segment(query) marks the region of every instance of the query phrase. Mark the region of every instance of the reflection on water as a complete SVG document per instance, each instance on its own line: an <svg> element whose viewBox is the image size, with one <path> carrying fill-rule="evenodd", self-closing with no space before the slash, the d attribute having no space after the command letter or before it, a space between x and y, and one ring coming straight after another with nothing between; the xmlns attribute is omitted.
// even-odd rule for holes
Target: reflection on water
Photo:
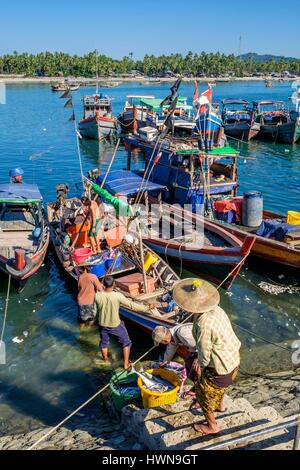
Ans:
<svg viewBox="0 0 300 470"><path fill-rule="evenodd" d="M44 266L29 281L23 293L18 295L12 290L9 305L5 338L7 349L7 366L0 366L0 433L28 429L41 423L54 424L95 392L96 388L107 381L113 368L122 364L119 345L113 342L111 353L113 365L105 365L98 354L98 330L80 332L77 323L76 295L73 289L63 278L51 254ZM9 169L13 166L23 166L27 182L37 182L46 200L55 199L55 185L64 182L70 183L73 193L80 182L79 166L72 122L68 122L69 110L63 108L62 100L45 85L8 86L7 105L0 107L0 152L2 156L0 182L6 182ZM243 270L229 293L221 292L221 304L234 322L253 334L235 328L242 341L242 367L249 372L291 368L291 353L265 344L254 333L285 347L300 336L300 319L299 294L284 293L277 296L266 293L258 286L261 281L280 283L279 273L249 269ZM256 142L242 144L232 141L232 145L239 148L243 156L255 157L255 161L239 159L240 191L257 188L263 191L266 207L284 212L290 209L299 210L300 166L300 145L294 147ZM237 82L219 85L214 90L214 100L226 97L243 97L250 100L264 98L287 99L291 91L286 84L279 84L267 90L262 83ZM114 149L114 144L81 140L80 145L84 172L98 165L105 172ZM168 84L145 87L125 84L108 92L112 95L115 115L121 110L126 96L130 93L153 94L163 98L168 91ZM133 344L132 357L137 357L151 346L151 338L129 326ZM0 275L0 325L2 320L8 279ZM127 152L120 146L114 165L115 169L127 168ZM74 95L77 116L81 116L81 96L93 90L83 89ZM131 162L132 169L140 169L143 165L142 157L137 152ZM183 84L181 93L191 97L193 92L193 84ZM25 339L19 345L11 340L17 336ZM92 406L97 410L100 405L96 401ZM182 276L193 276L185 270ZM28 331L28 337L22 336L23 331ZM149 358L158 356L156 350Z"/></svg>

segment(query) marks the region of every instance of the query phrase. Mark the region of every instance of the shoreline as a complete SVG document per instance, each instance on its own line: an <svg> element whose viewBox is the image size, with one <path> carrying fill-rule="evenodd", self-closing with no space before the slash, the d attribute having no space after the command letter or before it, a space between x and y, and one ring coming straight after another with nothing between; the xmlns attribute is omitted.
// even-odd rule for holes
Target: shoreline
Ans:
<svg viewBox="0 0 300 470"><path fill-rule="evenodd" d="M46 440L35 448L41 450L101 450L111 451L130 450L145 450L144 445L137 441L136 437L125 429L121 419L115 421L107 415L106 419L94 413L89 414L88 409L71 419L66 427L61 428ZM300 413L300 368L272 374L269 378L261 377L242 378L234 385L229 388L228 394L231 399L245 398L254 408L267 407L272 407L283 417ZM22 434L6 435L0 436L0 450L26 450L53 427L48 425Z"/></svg>
<svg viewBox="0 0 300 470"><path fill-rule="evenodd" d="M95 79L85 77L29 77L10 75L0 75L0 82L4 82L6 84L49 84L53 82L64 82L66 78L68 78L73 83L90 84L92 85L96 83ZM227 78L219 77L221 78L207 77L183 77L182 82L191 82L196 81L200 83L228 83L240 81L250 81L255 82L260 81L271 80L276 83L285 82L292 82L300 80L300 77L291 78L285 77L280 79L269 76L259 77L253 77L241 77ZM146 77L99 77L97 82L105 82L112 85L117 83L121 84L126 83L146 83L149 85L155 85L161 83L175 82L176 77L170 77L158 78L153 77L153 81Z"/></svg>

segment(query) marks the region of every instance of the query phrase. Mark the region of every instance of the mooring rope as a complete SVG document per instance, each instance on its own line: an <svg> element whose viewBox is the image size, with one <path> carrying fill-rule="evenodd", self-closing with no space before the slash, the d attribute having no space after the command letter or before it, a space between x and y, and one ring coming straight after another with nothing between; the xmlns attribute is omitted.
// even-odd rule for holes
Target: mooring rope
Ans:
<svg viewBox="0 0 300 470"><path fill-rule="evenodd" d="M9 298L11 282L11 275L9 275L8 279L7 296L6 294L5 308L3 322L2 327L0 340L0 344L2 344L3 340L6 323L8 308Z"/></svg>
<svg viewBox="0 0 300 470"><path fill-rule="evenodd" d="M48 437L52 434L78 412L97 397L98 396L109 387L110 383L109 381L107 384L98 391L91 397L78 407L65 418L61 421L54 427L51 429L43 436L37 441L28 448L27 450L31 450ZM156 348L156 346L152 346L152 347L132 363L131 363L129 368L130 368L140 361L154 349ZM129 369L124 369L127 370Z"/></svg>

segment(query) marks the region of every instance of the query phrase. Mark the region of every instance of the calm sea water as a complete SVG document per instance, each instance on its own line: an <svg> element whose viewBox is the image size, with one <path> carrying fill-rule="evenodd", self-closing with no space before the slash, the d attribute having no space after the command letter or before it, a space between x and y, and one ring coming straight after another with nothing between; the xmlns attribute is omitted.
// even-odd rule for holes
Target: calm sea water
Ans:
<svg viewBox="0 0 300 470"><path fill-rule="evenodd" d="M98 339L97 332L79 333L76 317L76 296L58 269L51 252L46 263L28 283L22 294L11 293L5 337L7 352L7 366L0 365L0 433L25 430L41 424L54 424L91 395L99 385L107 382L112 367L104 365L97 353ZM7 87L7 104L0 106L0 149L1 161L0 182L7 182L9 168L20 165L25 171L25 181L38 184L46 201L55 199L55 184L68 182L74 192L80 177L73 123L68 121L71 111L63 107L64 101L46 85L12 85ZM292 366L290 353L266 344L254 335L257 334L283 346L289 346L300 334L300 310L299 293L285 293L275 296L264 292L259 286L259 282L280 283L285 282L293 284L295 280L278 278L278 273L268 271L267 266L261 266L259 270L246 267L228 294L222 293L222 304L234 322L254 334L235 328L243 343L242 356L243 370L252 372L285 369ZM252 142L248 144L231 143L240 148L241 155L255 157L255 160L239 160L240 191L259 188L264 194L265 207L278 210L284 213L288 210L300 210L300 145L292 146ZM217 85L214 89L214 100L230 97L245 98L249 100L268 98L288 100L292 92L290 84L279 84L268 90L262 82L236 82ZM113 145L83 140L81 149L84 171L100 165L105 168L112 154ZM121 110L127 93L152 94L163 98L168 92L168 85L146 86L124 84L115 89L107 90L114 100L113 104L115 115ZM132 358L137 357L152 344L146 335L130 328L133 344ZM2 323L7 279L0 275L0 326ZM81 116L81 96L95 90L83 88L74 94L77 118ZM126 152L120 148L113 168L126 168ZM117 345L112 345L113 368L121 364L121 354ZM183 84L180 93L192 97L193 85ZM137 157L132 163L132 169L143 168L142 157ZM17 336L25 340L19 345L11 340ZM97 401L92 406L96 410L99 406Z"/></svg>

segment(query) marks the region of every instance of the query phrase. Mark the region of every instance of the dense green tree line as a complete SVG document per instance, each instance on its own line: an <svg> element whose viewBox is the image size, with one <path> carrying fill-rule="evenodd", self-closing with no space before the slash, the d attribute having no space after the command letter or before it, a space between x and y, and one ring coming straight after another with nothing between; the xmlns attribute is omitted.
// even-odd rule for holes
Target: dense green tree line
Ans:
<svg viewBox="0 0 300 470"><path fill-rule="evenodd" d="M146 54L143 60L134 60L132 52L118 61L104 55L98 55L98 68L100 76L108 76L114 74L120 75L125 74L132 70L136 70L147 75L153 75L168 71L183 75L188 74L196 76L202 74L209 76L229 73L238 77L250 74L276 72L281 73L285 71L300 75L300 60L271 60L261 63L257 63L250 59L242 60L232 54L228 55L217 53L208 53L202 52L198 54L190 52L185 56L179 53L168 55L155 56ZM14 53L0 56L0 73L9 74L24 74L29 76L34 75L37 70L42 70L46 76L54 76L57 72L61 72L65 75L82 76L95 76L96 68L95 52L91 52L83 56L71 55L60 52L45 52L34 55L27 53L18 53L14 50Z"/></svg>

